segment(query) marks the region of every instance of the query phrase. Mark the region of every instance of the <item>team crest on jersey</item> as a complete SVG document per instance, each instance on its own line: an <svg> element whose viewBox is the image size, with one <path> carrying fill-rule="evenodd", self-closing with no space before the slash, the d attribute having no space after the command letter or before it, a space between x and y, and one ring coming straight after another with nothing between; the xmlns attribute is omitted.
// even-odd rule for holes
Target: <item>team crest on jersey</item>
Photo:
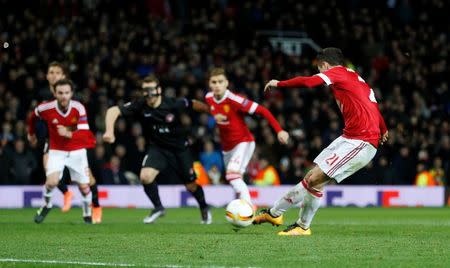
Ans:
<svg viewBox="0 0 450 268"><path fill-rule="evenodd" d="M166 122L170 123L173 122L174 118L175 118L174 114L167 114L165 118Z"/></svg>
<svg viewBox="0 0 450 268"><path fill-rule="evenodd" d="M226 114L227 113L230 111L230 106L226 104L225 104L223 108Z"/></svg>
<svg viewBox="0 0 450 268"><path fill-rule="evenodd" d="M55 118L52 120L52 124L58 124L59 122L57 118Z"/></svg>

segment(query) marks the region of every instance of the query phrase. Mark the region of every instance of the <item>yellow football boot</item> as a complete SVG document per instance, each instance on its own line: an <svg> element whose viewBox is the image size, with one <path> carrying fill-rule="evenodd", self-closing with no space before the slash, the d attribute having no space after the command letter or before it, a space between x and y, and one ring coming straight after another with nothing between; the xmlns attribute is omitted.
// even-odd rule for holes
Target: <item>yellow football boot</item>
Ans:
<svg viewBox="0 0 450 268"><path fill-rule="evenodd" d="M310 228L306 229L306 230L302 228L296 223L294 224L289 226L284 230L279 232L278 235L283 236L308 236L312 234L311 230Z"/></svg>
<svg viewBox="0 0 450 268"><path fill-rule="evenodd" d="M253 224L261 224L266 222L270 223L275 226L279 226L279 225L283 224L283 215L282 215L278 217L273 217L270 213L269 209L263 209L255 216L253 220Z"/></svg>

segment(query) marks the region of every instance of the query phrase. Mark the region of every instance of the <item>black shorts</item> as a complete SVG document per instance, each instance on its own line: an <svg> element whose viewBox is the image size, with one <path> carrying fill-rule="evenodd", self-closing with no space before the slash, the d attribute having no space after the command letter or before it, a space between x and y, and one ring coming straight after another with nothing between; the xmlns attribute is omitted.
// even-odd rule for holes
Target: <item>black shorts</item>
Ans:
<svg viewBox="0 0 450 268"><path fill-rule="evenodd" d="M191 153L189 149L183 151L169 150L154 146L150 146L149 150L142 163L142 167L148 167L153 168L157 170L162 171L169 168L173 170L178 176L182 181L185 184L193 182L196 180L196 175L193 169L193 159Z"/></svg>

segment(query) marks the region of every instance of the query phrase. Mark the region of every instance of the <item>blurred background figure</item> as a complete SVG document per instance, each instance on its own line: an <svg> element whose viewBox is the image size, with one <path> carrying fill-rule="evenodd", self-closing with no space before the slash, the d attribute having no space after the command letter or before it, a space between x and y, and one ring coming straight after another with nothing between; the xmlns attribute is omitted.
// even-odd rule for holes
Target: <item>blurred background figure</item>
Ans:
<svg viewBox="0 0 450 268"><path fill-rule="evenodd" d="M24 140L20 138L14 141L14 149L11 154L10 159L10 173L12 184L19 185L26 185L31 183L31 175L33 171L37 166L37 161L32 153L27 149L25 145L26 145Z"/></svg>

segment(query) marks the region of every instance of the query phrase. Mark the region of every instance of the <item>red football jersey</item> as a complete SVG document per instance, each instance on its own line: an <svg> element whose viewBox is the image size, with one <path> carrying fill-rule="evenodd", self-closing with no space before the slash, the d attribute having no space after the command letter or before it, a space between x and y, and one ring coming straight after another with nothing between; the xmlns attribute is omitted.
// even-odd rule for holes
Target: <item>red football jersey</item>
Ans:
<svg viewBox="0 0 450 268"><path fill-rule="evenodd" d="M378 105L373 91L365 81L354 71L348 68L340 66L337 66L316 75L322 79L331 89L341 112L342 112L345 125L343 132L343 137L363 140L369 142L377 148L380 135L380 129L385 132L385 123L379 111Z"/></svg>
<svg viewBox="0 0 450 268"><path fill-rule="evenodd" d="M254 138L247 126L244 119L245 114L253 114L258 107L258 104L243 97L235 94L228 90L227 89L224 95L219 101L215 99L212 92L207 93L205 97L206 103L210 106L211 114L214 115L220 114L225 115L227 119L221 122L216 122L219 129L222 146L224 151L228 151L234 148L238 144L242 142L254 141Z"/></svg>
<svg viewBox="0 0 450 268"><path fill-rule="evenodd" d="M46 121L49 133L50 149L56 150L69 151L88 148L95 148L95 138L93 134L89 129L85 107L78 101L71 100L68 108L65 113L58 108L56 99L52 101L46 102L39 105L34 111L30 120L29 133L34 135L34 123L38 117ZM68 138L60 136L57 131L58 124L66 127L73 132L72 138Z"/></svg>

